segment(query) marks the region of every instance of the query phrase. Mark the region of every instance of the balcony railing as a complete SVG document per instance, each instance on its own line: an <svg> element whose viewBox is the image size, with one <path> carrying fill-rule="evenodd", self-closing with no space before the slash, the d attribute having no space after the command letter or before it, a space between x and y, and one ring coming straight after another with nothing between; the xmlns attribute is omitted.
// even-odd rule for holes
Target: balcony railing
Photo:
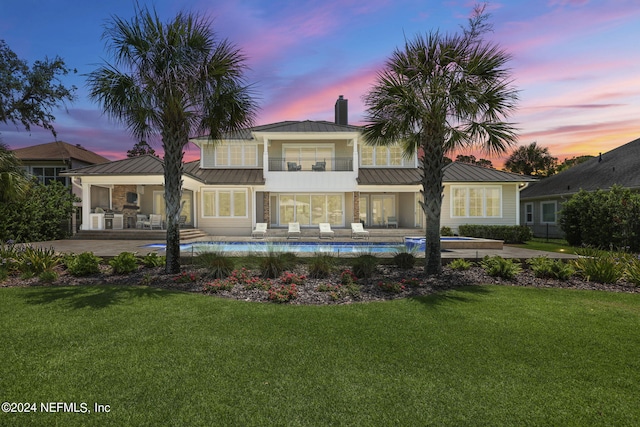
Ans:
<svg viewBox="0 0 640 427"><path fill-rule="evenodd" d="M268 165L270 171L283 171L287 172L308 171L324 172L327 171L335 171L344 172L353 171L353 158L349 157L336 157L319 159L317 158L282 158L270 157Z"/></svg>

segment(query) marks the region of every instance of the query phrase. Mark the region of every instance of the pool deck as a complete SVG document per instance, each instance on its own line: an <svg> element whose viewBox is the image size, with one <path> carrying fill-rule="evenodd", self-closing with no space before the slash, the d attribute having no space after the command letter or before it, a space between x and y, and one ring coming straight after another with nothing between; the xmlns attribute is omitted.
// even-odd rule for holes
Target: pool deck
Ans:
<svg viewBox="0 0 640 427"><path fill-rule="evenodd" d="M162 249L146 247L148 245L166 242L155 240L94 240L67 239L32 243L33 247L53 248L60 253L72 253L93 252L96 256L105 257L113 257L122 252L134 252L142 255L152 252L160 252ZM442 252L442 259L451 259L462 258L471 260L480 259L487 255L491 256L498 255L504 258L526 259L544 255L550 258L560 258L564 259L577 258L574 254L537 251L525 249L504 245L502 249L490 248L449 248ZM304 236L300 239L287 240L286 237L269 237L265 239L253 239L249 237L243 237L231 236L227 237L219 236L210 236L202 241L236 241L299 242L361 242L363 239L337 238L330 240ZM382 237L376 236L367 241L371 243L382 242L402 243L404 239L397 236ZM421 252L418 256L425 256Z"/></svg>

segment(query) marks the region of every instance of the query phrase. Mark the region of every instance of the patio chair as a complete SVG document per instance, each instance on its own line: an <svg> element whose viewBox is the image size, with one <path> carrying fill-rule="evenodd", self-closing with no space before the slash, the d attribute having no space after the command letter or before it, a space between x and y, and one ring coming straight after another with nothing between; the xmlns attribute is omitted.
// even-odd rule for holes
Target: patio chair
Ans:
<svg viewBox="0 0 640 427"><path fill-rule="evenodd" d="M369 231L365 230L364 229L363 224L359 222L357 223L351 223L351 236L353 239L358 238L363 238L369 239Z"/></svg>
<svg viewBox="0 0 640 427"><path fill-rule="evenodd" d="M319 233L319 238L324 238L322 237L334 239L334 232L335 231L331 230L331 227L329 223L319 223L319 228L320 232Z"/></svg>
<svg viewBox="0 0 640 427"><path fill-rule="evenodd" d="M322 161L324 162L316 162L316 164L314 165L312 165L312 170L315 171L325 171L326 167L326 161Z"/></svg>
<svg viewBox="0 0 640 427"><path fill-rule="evenodd" d="M296 223L289 223L288 229L287 238L297 238L299 239L301 235L300 227L299 223L295 222Z"/></svg>
<svg viewBox="0 0 640 427"><path fill-rule="evenodd" d="M266 236L267 230L267 224L265 223L257 223L256 226L252 232L252 237L260 237L264 238Z"/></svg>
<svg viewBox="0 0 640 427"><path fill-rule="evenodd" d="M287 165L288 171L297 171L301 170L302 166L297 164L296 162L287 162Z"/></svg>
<svg viewBox="0 0 640 427"><path fill-rule="evenodd" d="M387 219L387 228L391 227L389 226L395 226L393 227L398 228L398 224L397 219L395 216L389 216Z"/></svg>
<svg viewBox="0 0 640 427"><path fill-rule="evenodd" d="M186 215L180 215L179 218L178 224L179 228L181 228L185 227L186 223L187 217Z"/></svg>
<svg viewBox="0 0 640 427"><path fill-rule="evenodd" d="M158 214L152 214L150 215L149 216L149 220L143 222L143 228L147 227L152 230L156 227L160 229L163 229L162 218L162 216Z"/></svg>
<svg viewBox="0 0 640 427"><path fill-rule="evenodd" d="M137 214L136 217L136 228L144 228L144 223L148 221L148 219L147 215L143 214Z"/></svg>

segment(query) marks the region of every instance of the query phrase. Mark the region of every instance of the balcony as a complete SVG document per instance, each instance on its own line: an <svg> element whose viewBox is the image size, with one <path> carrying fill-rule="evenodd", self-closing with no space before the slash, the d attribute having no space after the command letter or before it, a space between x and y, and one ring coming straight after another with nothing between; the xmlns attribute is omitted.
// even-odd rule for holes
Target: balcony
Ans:
<svg viewBox="0 0 640 427"><path fill-rule="evenodd" d="M336 157L319 159L315 157L313 158L288 158L270 157L268 163L268 171L272 172L297 172L301 171L314 172L353 172L353 157Z"/></svg>

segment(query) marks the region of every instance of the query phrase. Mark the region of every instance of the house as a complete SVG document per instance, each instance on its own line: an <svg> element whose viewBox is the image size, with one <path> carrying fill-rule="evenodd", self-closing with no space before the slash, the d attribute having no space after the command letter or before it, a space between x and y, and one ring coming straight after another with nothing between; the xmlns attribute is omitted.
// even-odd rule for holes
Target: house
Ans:
<svg viewBox="0 0 640 427"><path fill-rule="evenodd" d="M586 191L605 190L609 189L614 185L619 185L634 190L640 190L640 174L638 170L640 163L640 138L607 152L553 176L543 179L523 190L521 194L521 223L530 226L535 236L561 237L565 236L558 224L558 214L561 210L563 202L582 189Z"/></svg>
<svg viewBox="0 0 640 427"><path fill-rule="evenodd" d="M335 121L287 121L258 126L227 135L220 141L213 141L206 137L196 138L192 141L200 148L200 160L184 164L183 176L182 215L186 216L186 222L212 235L250 235L256 223L267 223L272 228L286 228L290 222L298 222L302 228L317 228L319 223L330 223L332 228L350 228L351 222L361 222L368 227L424 228L424 215L419 205L421 185L417 158L404 158L401 146L373 147L363 143L360 127L347 124L347 100L340 96L335 105ZM135 227L135 214L164 213L163 161L152 156L143 156L72 170L68 174L81 183L85 202L83 214L87 229L104 227L95 209L110 209L123 215L122 228ZM444 204L442 224L457 229L458 225L471 223L513 225L519 222L519 193L531 178L466 164L454 163L445 168Z"/></svg>
<svg viewBox="0 0 640 427"><path fill-rule="evenodd" d="M55 141L48 143L40 144L12 150L15 155L20 161L23 167L29 175L37 179L44 184L48 184L53 181L57 181L70 188L74 195L81 197L82 194L80 185L71 185L70 178L61 174L69 170L86 166L110 162L110 160L98 154L88 150L78 145L74 145L61 141ZM76 215L76 225L79 225L80 215ZM79 214L81 204L76 204Z"/></svg>

